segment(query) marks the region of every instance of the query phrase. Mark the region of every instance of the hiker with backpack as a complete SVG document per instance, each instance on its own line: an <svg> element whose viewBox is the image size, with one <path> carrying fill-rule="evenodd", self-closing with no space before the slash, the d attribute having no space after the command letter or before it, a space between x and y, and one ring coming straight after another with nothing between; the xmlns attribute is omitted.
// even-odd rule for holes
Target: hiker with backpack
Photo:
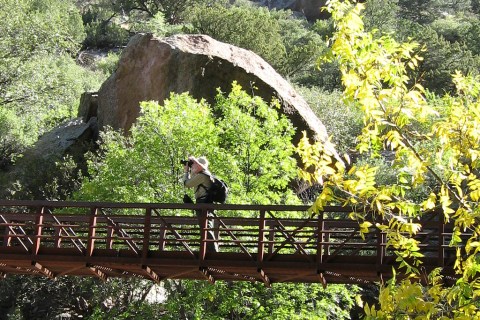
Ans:
<svg viewBox="0 0 480 320"><path fill-rule="evenodd" d="M214 184L214 180L213 176L208 169L208 161L204 156L196 158L191 155L187 160L181 161L184 166L184 171L183 182L186 188L193 188L196 201L196 203L214 203L210 190ZM218 252L218 242L207 242L207 252ZM213 216L212 212L207 211L206 216L208 229L213 229L213 220L208 218ZM195 210L201 226L202 221L205 217L205 212L201 210ZM213 230L209 230L207 233L207 240L215 240L215 236ZM185 196L184 201L185 203Z"/></svg>

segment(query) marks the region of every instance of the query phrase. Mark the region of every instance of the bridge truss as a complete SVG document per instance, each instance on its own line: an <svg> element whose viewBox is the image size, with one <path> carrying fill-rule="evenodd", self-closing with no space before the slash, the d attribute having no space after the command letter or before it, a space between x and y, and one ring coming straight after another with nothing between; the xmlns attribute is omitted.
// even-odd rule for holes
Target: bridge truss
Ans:
<svg viewBox="0 0 480 320"><path fill-rule="evenodd" d="M392 267L396 265L396 255L386 245L386 234L375 228L363 239L360 235L358 223L347 218L351 209L339 207L327 207L320 214L309 215L307 206L262 205L154 204L63 202L35 201L12 201L0 200L0 275L15 274L39 275L54 278L67 275L78 276L92 276L104 279L111 277L141 277L157 282L167 279L204 279L213 283L217 280L262 282L267 286L275 282L332 283L367 283L392 277ZM422 268L427 272L441 266L447 279L453 279L454 249L449 246L452 235L452 226L444 224L441 215L433 214L422 222L423 230L416 235L424 255ZM207 239L208 223L204 219L200 224L193 211L215 209L212 228L217 240ZM217 241L220 249L216 252L207 252L208 241Z"/></svg>

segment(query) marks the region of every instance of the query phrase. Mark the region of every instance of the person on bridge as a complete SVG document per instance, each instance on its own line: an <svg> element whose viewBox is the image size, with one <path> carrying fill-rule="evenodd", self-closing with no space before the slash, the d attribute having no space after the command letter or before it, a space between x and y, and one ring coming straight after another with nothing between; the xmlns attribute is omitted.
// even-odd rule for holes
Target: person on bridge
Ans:
<svg viewBox="0 0 480 320"><path fill-rule="evenodd" d="M185 187L190 188L194 188L194 192L196 203L213 203L212 199L209 198L208 190L211 186L213 182L208 167L208 162L207 158L202 156L197 158L190 156L187 161L183 161L184 167L184 171L183 182ZM213 216L212 212L207 211L205 216L205 211L201 210L196 210L196 214L199 220L200 225L202 225L202 221L205 217L207 219L207 228L210 229L207 233L207 240L215 240L215 236L213 230L213 220L208 218ZM210 241L207 244L207 252L218 252L218 243Z"/></svg>

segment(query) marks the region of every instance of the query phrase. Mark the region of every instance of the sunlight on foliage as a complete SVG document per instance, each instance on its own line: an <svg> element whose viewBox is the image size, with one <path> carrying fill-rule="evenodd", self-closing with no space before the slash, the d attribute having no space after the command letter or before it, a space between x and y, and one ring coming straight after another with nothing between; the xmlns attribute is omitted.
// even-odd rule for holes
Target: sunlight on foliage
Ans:
<svg viewBox="0 0 480 320"><path fill-rule="evenodd" d="M348 1L330 0L325 9L332 14L336 30L326 60L339 62L344 88L343 97L347 107L357 108L363 112L364 127L357 141L357 150L368 157L381 157L388 151L394 153L393 168L399 171L398 178L394 183L379 184L376 176L377 168L367 164L353 165L347 169L324 152L325 147L318 143L312 145L306 136L297 147L305 168L301 175L307 181L323 183L323 190L311 209L316 211L327 205L335 204L354 206L359 208L349 216L359 221L362 234L378 229L386 233L388 247L396 253L398 265L397 277L381 287L378 310L375 306L365 306L367 319L470 319L480 317L477 301L480 291L477 278L480 265L477 257L480 229L478 225L480 209L478 205L480 180L479 163L480 141L479 78L456 73L453 78L458 94L436 97L428 94L420 84L409 78L407 70L415 70L422 58L417 54L422 51L414 42L398 43L389 35L376 37L375 31L369 32L364 31L361 13L364 5ZM425 213L434 211L440 218L454 223L454 234L450 245L457 247L455 270L459 278L454 286L442 287L443 275L437 270L431 273L425 286L418 282L423 279L420 244L412 237L421 230L420 219ZM410 197L410 191L419 188L430 190L421 197Z"/></svg>
<svg viewBox="0 0 480 320"><path fill-rule="evenodd" d="M239 85L233 82L232 91L228 95L219 92L213 108L204 101L198 101L187 94L173 94L161 105L153 101L142 103L140 116L127 137L110 130L103 134L100 152L89 163L90 178L84 182L82 188L74 197L85 200L102 200L130 202L180 202L184 193L192 190L185 190L180 180L183 170L180 161L191 155L199 156L204 155L209 159L212 172L228 182L230 190L229 203L298 203L299 201L288 187L296 172L296 163L293 157L294 148L291 141L294 132L293 127L289 120L278 112L279 105L277 101L268 104L258 97L249 96ZM213 111L221 115L215 119Z"/></svg>

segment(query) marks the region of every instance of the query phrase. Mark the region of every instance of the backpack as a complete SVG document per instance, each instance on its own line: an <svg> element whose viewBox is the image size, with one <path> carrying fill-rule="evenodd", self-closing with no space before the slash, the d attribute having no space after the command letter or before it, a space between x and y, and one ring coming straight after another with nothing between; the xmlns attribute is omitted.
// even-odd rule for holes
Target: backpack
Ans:
<svg viewBox="0 0 480 320"><path fill-rule="evenodd" d="M212 185L206 190L209 198L212 201L218 203L225 203L228 196L229 189L228 188L227 184L222 180L213 175L210 175L206 174L211 178L212 182Z"/></svg>

